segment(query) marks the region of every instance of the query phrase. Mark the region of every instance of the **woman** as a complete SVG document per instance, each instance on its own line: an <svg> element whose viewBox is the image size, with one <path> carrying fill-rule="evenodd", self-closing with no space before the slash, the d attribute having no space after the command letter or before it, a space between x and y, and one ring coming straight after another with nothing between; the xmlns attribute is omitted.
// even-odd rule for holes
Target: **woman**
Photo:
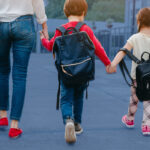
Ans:
<svg viewBox="0 0 150 150"><path fill-rule="evenodd" d="M12 46L13 58L12 76L13 82L13 86L12 103L10 116L11 122L9 133L9 137L13 138L17 137L22 134L22 130L18 128L18 123L20 120L24 103L26 85L26 81L28 64L31 52L35 44L36 35L34 27L33 19L33 15L35 12L38 23L42 24L44 36L48 39L47 24L46 25L47 18L45 13L44 4L43 0L8 0L6 1L0 0L0 127L4 127L8 126L7 112L9 105L9 86L10 62L10 50Z"/></svg>

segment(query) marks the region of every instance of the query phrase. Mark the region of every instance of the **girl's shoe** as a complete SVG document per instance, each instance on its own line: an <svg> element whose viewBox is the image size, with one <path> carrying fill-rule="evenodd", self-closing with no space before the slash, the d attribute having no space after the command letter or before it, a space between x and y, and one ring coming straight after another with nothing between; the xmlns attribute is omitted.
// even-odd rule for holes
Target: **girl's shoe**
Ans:
<svg viewBox="0 0 150 150"><path fill-rule="evenodd" d="M1 118L0 121L0 127L7 127L8 125L8 119L6 118Z"/></svg>
<svg viewBox="0 0 150 150"><path fill-rule="evenodd" d="M75 129L74 123L72 119L67 119L65 129L65 138L67 143L72 143L76 142L76 138Z"/></svg>
<svg viewBox="0 0 150 150"><path fill-rule="evenodd" d="M21 135L23 131L21 129L11 128L10 127L9 133L9 137L12 138L18 138L20 135L21 137Z"/></svg>
<svg viewBox="0 0 150 150"><path fill-rule="evenodd" d="M142 131L143 135L148 136L146 135L150 135L150 126L144 125L142 125Z"/></svg>
<svg viewBox="0 0 150 150"><path fill-rule="evenodd" d="M131 128L135 127L134 126L134 120L128 120L127 115L126 115L122 117L122 121L124 125L125 123L126 127Z"/></svg>
<svg viewBox="0 0 150 150"><path fill-rule="evenodd" d="M83 129L79 123L74 123L75 127L75 131L77 135L80 135L83 131Z"/></svg>

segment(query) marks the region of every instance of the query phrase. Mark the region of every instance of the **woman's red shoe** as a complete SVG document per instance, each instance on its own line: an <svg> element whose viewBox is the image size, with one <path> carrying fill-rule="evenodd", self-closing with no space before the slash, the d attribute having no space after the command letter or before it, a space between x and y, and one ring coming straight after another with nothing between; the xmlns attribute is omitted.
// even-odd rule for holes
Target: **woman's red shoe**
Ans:
<svg viewBox="0 0 150 150"><path fill-rule="evenodd" d="M0 127L4 127L8 126L8 119L6 118L1 118L0 121Z"/></svg>
<svg viewBox="0 0 150 150"><path fill-rule="evenodd" d="M21 136L21 135L23 131L21 129L11 128L10 127L9 133L9 137L12 138L16 138L20 136Z"/></svg>

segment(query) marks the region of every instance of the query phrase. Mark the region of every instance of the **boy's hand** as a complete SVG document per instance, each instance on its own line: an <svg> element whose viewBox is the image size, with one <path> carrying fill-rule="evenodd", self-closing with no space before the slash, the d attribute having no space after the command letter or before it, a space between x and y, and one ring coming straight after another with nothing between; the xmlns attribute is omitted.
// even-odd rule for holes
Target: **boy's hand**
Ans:
<svg viewBox="0 0 150 150"><path fill-rule="evenodd" d="M106 72L109 73L109 71L110 65L107 65L106 68Z"/></svg>

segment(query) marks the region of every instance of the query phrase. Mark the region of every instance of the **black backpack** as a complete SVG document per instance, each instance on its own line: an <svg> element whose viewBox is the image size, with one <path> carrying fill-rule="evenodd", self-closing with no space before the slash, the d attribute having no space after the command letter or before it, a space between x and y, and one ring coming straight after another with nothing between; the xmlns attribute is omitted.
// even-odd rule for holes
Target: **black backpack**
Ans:
<svg viewBox="0 0 150 150"><path fill-rule="evenodd" d="M80 28L86 23L80 22L76 25L75 29L74 27L70 27L66 29L62 26L56 29L59 30L62 34L62 36L56 38L53 48L53 54L55 55L56 59L55 63L58 73L59 86L57 94L57 109L59 109L59 105L60 85L60 80L62 81L65 86L72 87L84 84L84 83L88 83L90 80L94 80L95 72L95 48L92 42L86 32L80 32ZM68 33L72 32L71 33L71 34Z"/></svg>
<svg viewBox="0 0 150 150"><path fill-rule="evenodd" d="M134 62L138 64L137 68L136 69L136 78L137 86L135 87L133 82L133 80L128 70L124 60L121 61L119 65L122 73L125 79L125 80L129 86L134 86L136 89L136 94L139 100L142 101L146 101L150 100L150 53L146 52L143 52L142 56L141 54L141 60L138 60L131 52L124 48L123 48L119 51L124 51L130 59L134 61ZM132 82L131 85L127 80L125 73L125 71L131 80ZM145 55L143 54L147 54L149 55L149 59L148 60L144 60L143 56Z"/></svg>

